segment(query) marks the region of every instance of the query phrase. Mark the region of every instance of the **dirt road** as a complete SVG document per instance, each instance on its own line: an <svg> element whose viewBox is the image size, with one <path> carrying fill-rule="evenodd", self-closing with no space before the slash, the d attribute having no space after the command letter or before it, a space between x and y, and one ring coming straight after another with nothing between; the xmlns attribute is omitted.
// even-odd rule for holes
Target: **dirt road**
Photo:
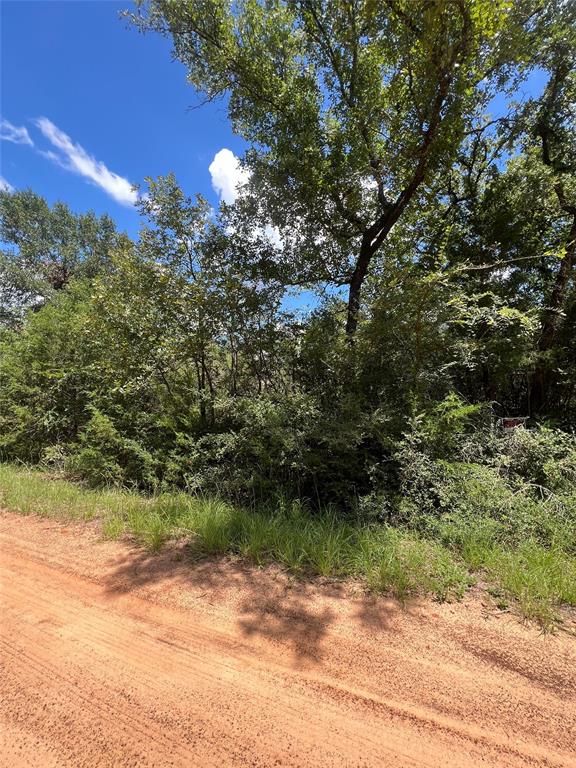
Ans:
<svg viewBox="0 0 576 768"><path fill-rule="evenodd" d="M477 595L458 605L424 604L403 609L392 601L368 599L359 588L301 585L277 571L250 569L228 562L191 562L183 545L168 546L161 555L151 556L125 543L101 542L95 526L71 526L4 513L0 515L0 706L0 763L3 767L212 766L407 766L576 766L576 640L565 633L545 636L509 615L494 616L483 607Z"/></svg>

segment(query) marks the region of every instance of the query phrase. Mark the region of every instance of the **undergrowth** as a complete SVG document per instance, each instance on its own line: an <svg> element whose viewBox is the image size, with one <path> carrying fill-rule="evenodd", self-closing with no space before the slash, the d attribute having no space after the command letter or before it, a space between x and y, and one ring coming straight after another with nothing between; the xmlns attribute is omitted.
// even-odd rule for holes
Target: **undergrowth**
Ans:
<svg viewBox="0 0 576 768"><path fill-rule="evenodd" d="M175 493L149 497L117 489L93 490L31 469L0 464L0 506L14 511L58 519L86 521L98 518L104 538L116 539L127 533L151 550L159 550L168 539L187 537L191 554L195 557L234 554L258 565L276 561L295 574L361 579L372 592L392 594L402 600L417 594L432 594L441 600L461 597L480 571L501 606L513 599L522 614L549 629L558 619L558 608L563 604L576 605L576 558L554 541L548 548L533 538L517 544L499 544L489 523L471 526L456 517L433 530L421 531L378 523L348 522L328 513L312 516L301 503L283 504L257 509L245 509L214 498Z"/></svg>

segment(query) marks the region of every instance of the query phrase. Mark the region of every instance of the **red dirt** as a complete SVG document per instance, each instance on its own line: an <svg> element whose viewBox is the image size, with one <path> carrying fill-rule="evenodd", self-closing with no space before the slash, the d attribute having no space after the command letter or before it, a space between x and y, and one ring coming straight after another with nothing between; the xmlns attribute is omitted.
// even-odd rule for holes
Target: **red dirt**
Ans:
<svg viewBox="0 0 576 768"><path fill-rule="evenodd" d="M460 604L442 605L426 602L404 608L390 600L367 598L358 587L298 583L276 570L247 568L230 561L191 562L183 545L169 546L160 555L150 555L126 543L100 542L96 525L66 525L2 512L0 516L0 660L0 765L4 767L211 766L375 766L389 768L416 766L499 766L576 766L576 641L565 632L545 636L509 614L494 615L475 594Z"/></svg>

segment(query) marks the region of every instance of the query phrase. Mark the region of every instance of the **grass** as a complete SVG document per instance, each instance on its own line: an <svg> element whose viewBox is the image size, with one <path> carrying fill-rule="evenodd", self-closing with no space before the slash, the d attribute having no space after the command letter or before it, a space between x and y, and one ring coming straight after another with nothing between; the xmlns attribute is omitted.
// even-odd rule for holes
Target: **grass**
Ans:
<svg viewBox="0 0 576 768"><path fill-rule="evenodd" d="M461 597L474 580L474 573L480 571L501 605L513 599L524 616L550 628L558 620L558 608L563 604L576 605L576 557L555 545L547 548L529 539L516 546L499 544L490 525L479 524L437 534L437 539L405 529L386 526L361 526L337 519L334 515L311 516L298 504L280 509L252 510L236 507L214 498L194 497L184 494L165 494L151 497L116 489L96 491L25 468L0 463L0 506L22 513L67 520L100 519L104 538L115 539L127 533L151 550L158 550L170 538L188 538L192 554L198 557L226 554L238 555L258 565L276 561L297 574L360 579L374 592L391 594L401 599L418 594L432 594L441 600Z"/></svg>
<svg viewBox="0 0 576 768"><path fill-rule="evenodd" d="M504 592L517 600L525 617L536 621L544 627L551 627L557 620L557 606L561 604L576 605L576 558L559 549L546 549L534 541L526 541L515 551L504 551L494 548L486 554L486 565L488 572L501 586Z"/></svg>

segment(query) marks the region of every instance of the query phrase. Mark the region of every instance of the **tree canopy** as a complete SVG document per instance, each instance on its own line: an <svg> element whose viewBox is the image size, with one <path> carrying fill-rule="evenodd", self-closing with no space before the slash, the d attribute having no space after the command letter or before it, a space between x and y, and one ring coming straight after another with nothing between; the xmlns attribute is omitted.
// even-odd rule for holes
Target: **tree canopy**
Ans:
<svg viewBox="0 0 576 768"><path fill-rule="evenodd" d="M523 70L535 65L543 31L558 23L544 16L537 2L510 3L491 0L405 0L334 2L320 0L219 2L154 0L138 3L139 12L131 17L141 29L158 31L173 38L175 56L186 65L190 82L210 100L226 94L232 127L251 144L244 160L252 174L250 188L253 198L250 214L279 227L294 283L348 285L347 333L353 334L357 327L362 286L374 260L386 244L391 231L410 205L424 205L427 190L451 167L465 138L482 126L486 109L495 92L514 88Z"/></svg>
<svg viewBox="0 0 576 768"><path fill-rule="evenodd" d="M93 213L74 214L66 204L57 202L51 209L44 199L31 190L11 192L0 190L0 241L2 245L0 252L0 322L15 322L27 306L42 306L51 294L64 288L73 276L91 278L107 268L110 262L110 251L120 239L113 221L107 214L98 218Z"/></svg>

